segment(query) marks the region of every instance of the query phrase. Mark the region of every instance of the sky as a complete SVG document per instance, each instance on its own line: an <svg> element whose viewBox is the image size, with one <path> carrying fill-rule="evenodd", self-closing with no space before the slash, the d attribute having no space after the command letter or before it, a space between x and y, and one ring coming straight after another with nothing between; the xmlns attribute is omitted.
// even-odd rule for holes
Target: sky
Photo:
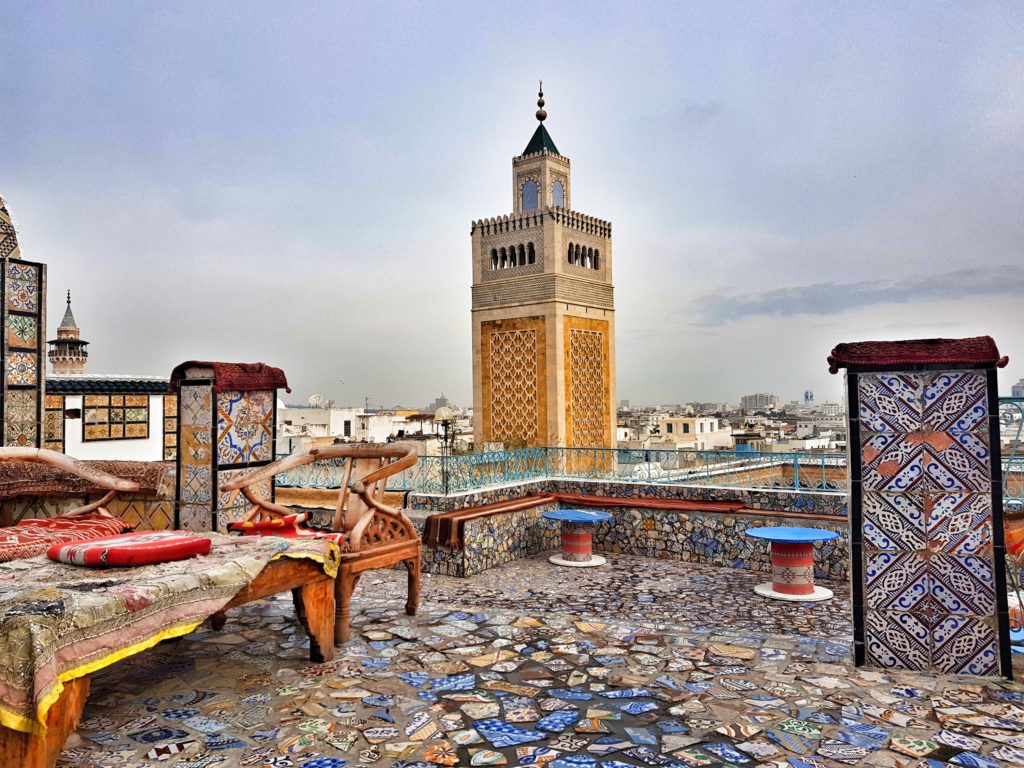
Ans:
<svg viewBox="0 0 1024 768"><path fill-rule="evenodd" d="M738 400L743 393L774 392L787 402L812 389L818 402L841 399L841 376L829 376L825 359L835 343L865 340L992 335L1011 364L999 374L1001 391L1024 376L1024 7L1019 3L493 3L4 2L0 8L0 191L17 223L23 258L48 264L48 327L53 339L69 288L93 373L164 375L183 360L261 361L284 368L299 403L316 392L345 405L423 406L444 391L456 404L471 405L471 220L511 213L511 162L534 132L537 79L544 79L548 131L571 163L574 208L613 223L618 398L646 404Z"/></svg>

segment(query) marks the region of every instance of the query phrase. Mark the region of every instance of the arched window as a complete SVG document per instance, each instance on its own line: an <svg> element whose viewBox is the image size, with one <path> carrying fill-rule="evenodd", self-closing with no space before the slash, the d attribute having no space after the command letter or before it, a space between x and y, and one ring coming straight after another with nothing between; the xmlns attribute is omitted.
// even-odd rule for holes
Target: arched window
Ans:
<svg viewBox="0 0 1024 768"><path fill-rule="evenodd" d="M493 270L498 268L498 254L496 249L491 249L491 269Z"/></svg>
<svg viewBox="0 0 1024 768"><path fill-rule="evenodd" d="M531 179L525 182L522 188L521 198L522 208L524 212L538 209L538 187L537 182Z"/></svg>
<svg viewBox="0 0 1024 768"><path fill-rule="evenodd" d="M560 181L555 181L552 186L552 205L556 207L565 207L564 192L564 187Z"/></svg>
<svg viewBox="0 0 1024 768"><path fill-rule="evenodd" d="M503 269L507 268L508 265L507 260L507 253L504 247L500 251L500 268Z"/></svg>
<svg viewBox="0 0 1024 768"><path fill-rule="evenodd" d="M526 264L526 256L525 249L523 244L519 244L518 249L518 263L521 267Z"/></svg>
<svg viewBox="0 0 1024 768"><path fill-rule="evenodd" d="M600 269L600 262L599 249L595 249L594 254L593 264L593 268L596 270Z"/></svg>
<svg viewBox="0 0 1024 768"><path fill-rule="evenodd" d="M593 249L587 247L584 260L584 266L588 268L592 268Z"/></svg>
<svg viewBox="0 0 1024 768"><path fill-rule="evenodd" d="M582 262L582 248L578 243L575 247L574 258L574 265L580 266Z"/></svg>
<svg viewBox="0 0 1024 768"><path fill-rule="evenodd" d="M568 264L572 264L573 260L574 247L571 242L568 247L567 260Z"/></svg>
<svg viewBox="0 0 1024 768"><path fill-rule="evenodd" d="M533 242L529 242L527 246L527 264L534 264L536 260L535 255L535 250Z"/></svg>

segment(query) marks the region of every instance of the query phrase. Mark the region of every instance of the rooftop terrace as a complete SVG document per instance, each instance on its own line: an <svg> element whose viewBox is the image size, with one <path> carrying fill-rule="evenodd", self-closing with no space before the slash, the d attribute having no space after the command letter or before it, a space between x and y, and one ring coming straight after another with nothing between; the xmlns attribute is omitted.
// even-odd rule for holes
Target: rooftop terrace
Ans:
<svg viewBox="0 0 1024 768"><path fill-rule="evenodd" d="M223 632L199 631L97 673L77 743L64 751L60 766L176 764L179 768L246 765L333 768L355 764L402 766L460 765L641 766L653 765L768 766L910 765L927 755L927 766L1021 764L1024 726L1024 685L995 681L854 668L848 651L852 632L846 600L796 606L758 599L751 590L759 575L690 564L612 555L610 567L582 572L556 568L542 558L516 561L468 580L427 576L419 617L404 616L401 572L368 573L358 593L353 639L332 663L313 665L306 660L305 641L288 600L263 601L232 615Z"/></svg>

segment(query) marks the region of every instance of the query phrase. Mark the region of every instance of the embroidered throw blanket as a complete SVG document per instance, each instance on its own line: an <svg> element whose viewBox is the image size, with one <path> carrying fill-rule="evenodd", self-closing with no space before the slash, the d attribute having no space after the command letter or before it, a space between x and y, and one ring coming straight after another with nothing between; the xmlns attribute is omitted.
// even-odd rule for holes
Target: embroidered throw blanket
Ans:
<svg viewBox="0 0 1024 768"><path fill-rule="evenodd" d="M43 555L51 545L57 543L65 543L115 535L125 531L131 527L128 523L120 519L101 515L97 513L92 513L74 518L25 519L15 526L0 527L0 562Z"/></svg>
<svg viewBox="0 0 1024 768"><path fill-rule="evenodd" d="M330 577L337 573L338 551L331 542L319 539L285 539L269 537L231 537L210 533L211 554L187 560L130 568L95 569L54 562L44 556L0 563L0 723L8 728L40 734L47 712L63 690L63 682L85 675L155 645L162 640L188 634L250 584L270 561L279 557L309 558L319 562Z"/></svg>

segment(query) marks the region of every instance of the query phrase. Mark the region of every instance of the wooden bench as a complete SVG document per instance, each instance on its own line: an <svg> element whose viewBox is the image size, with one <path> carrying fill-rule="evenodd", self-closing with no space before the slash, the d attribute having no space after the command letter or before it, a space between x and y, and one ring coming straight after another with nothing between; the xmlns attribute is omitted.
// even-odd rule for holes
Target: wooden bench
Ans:
<svg viewBox="0 0 1024 768"><path fill-rule="evenodd" d="M235 607L288 590L299 590L307 629L311 636L310 659L315 662L331 661L334 654L334 580L325 574L320 564L311 560L282 558L271 562L258 574L254 581L235 596L224 608ZM65 683L60 696L47 713L45 734L40 736L0 726L0 768L53 768L69 735L76 729L89 694L90 675L83 675Z"/></svg>
<svg viewBox="0 0 1024 768"><path fill-rule="evenodd" d="M401 510L387 506L383 501L387 480L391 476L415 465L418 456L413 448L394 444L339 444L295 453L240 477L222 486L223 491L239 490L253 505L241 522L261 522L296 514L296 510L275 503L256 494L253 488L282 472L317 461L332 460L340 462L342 473L331 533L342 534L339 571L335 583L335 636L342 644L350 639L350 600L361 575L368 570L389 568L403 562L408 572L407 614L414 615L418 607L422 548L421 538L410 521ZM302 533L315 535L317 531L304 529Z"/></svg>

